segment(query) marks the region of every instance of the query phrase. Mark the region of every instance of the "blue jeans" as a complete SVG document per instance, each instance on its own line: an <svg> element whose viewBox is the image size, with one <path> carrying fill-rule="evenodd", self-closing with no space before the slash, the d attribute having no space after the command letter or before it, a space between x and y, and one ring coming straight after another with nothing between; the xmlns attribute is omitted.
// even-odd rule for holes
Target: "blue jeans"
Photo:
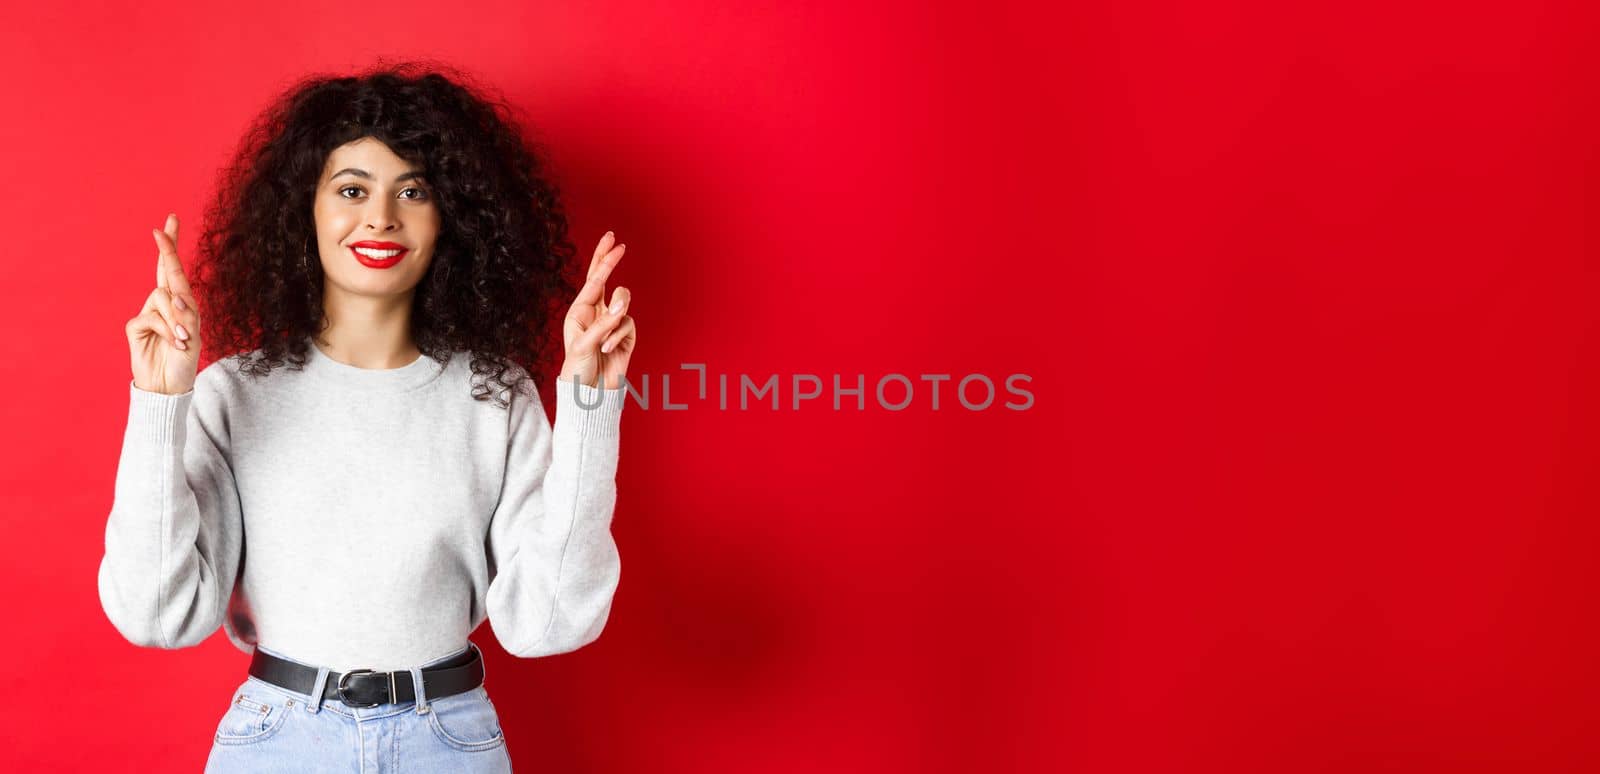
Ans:
<svg viewBox="0 0 1600 774"><path fill-rule="evenodd" d="M411 669L417 700L365 708L351 707L338 700L320 701L314 698L327 684L329 669L320 667L312 696L286 689L249 675L233 692L231 703L219 723L205 773L247 772L339 772L343 774L378 774L388 772L511 772L511 761L495 708L483 686L439 699L429 699L422 688L420 670L462 654L468 649Z"/></svg>

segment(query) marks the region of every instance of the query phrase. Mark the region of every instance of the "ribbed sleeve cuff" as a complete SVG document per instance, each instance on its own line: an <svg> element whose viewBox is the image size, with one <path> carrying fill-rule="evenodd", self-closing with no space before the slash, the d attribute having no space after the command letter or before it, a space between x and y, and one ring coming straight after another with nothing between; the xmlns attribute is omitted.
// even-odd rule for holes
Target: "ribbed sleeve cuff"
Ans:
<svg viewBox="0 0 1600 774"><path fill-rule="evenodd" d="M184 439L188 411L194 394L193 389L181 394L173 395L143 390L137 387L134 380L130 379L130 398L128 426L132 434L149 442L162 446L173 443L181 443Z"/></svg>
<svg viewBox="0 0 1600 774"><path fill-rule="evenodd" d="M570 378L556 381L556 418L555 427L558 434L574 433L581 437L615 438L619 436L620 419L627 392L625 388L607 389L583 385L575 385Z"/></svg>

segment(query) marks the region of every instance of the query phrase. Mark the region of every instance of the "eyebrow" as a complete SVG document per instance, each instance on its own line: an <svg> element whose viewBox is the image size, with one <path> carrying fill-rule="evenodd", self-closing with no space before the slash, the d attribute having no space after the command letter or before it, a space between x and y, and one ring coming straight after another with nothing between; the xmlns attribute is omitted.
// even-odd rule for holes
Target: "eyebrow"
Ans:
<svg viewBox="0 0 1600 774"><path fill-rule="evenodd" d="M339 176L348 174L363 178L370 180L375 179L373 175L365 170L354 168L345 168L335 173L329 179L340 177ZM422 171L412 171L400 175L395 178L394 182L399 182L411 179L420 179L424 177Z"/></svg>

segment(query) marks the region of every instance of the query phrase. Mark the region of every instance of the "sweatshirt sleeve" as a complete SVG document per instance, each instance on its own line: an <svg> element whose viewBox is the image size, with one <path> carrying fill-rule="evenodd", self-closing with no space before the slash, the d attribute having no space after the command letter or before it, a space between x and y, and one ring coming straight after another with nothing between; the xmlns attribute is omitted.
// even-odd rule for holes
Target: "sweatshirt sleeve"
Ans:
<svg viewBox="0 0 1600 774"><path fill-rule="evenodd" d="M570 380L556 382L557 413L553 429L535 388L520 386L512 390L506 467L502 490L489 526L488 546L492 567L486 602L491 628L504 649L519 657L529 658L570 652L597 639L607 620L620 575L620 557L610 529L615 504L620 418L626 390L574 385Z"/></svg>
<svg viewBox="0 0 1600 774"><path fill-rule="evenodd" d="M141 390L131 380L129 413L115 481L114 498L105 533L105 551L98 573L98 589L103 610L118 632L138 646L172 649L198 645L221 625L240 563L243 534L240 502L231 468L223 401L202 371L193 390L176 396Z"/></svg>

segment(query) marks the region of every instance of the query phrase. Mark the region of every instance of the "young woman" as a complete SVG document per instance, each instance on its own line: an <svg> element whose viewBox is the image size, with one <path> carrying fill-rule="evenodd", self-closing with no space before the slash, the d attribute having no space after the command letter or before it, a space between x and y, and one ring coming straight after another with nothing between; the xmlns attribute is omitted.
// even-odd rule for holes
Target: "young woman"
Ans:
<svg viewBox="0 0 1600 774"><path fill-rule="evenodd" d="M624 375L637 338L626 288L604 289L624 250L609 231L594 249L582 287L565 273L574 255L557 192L509 111L455 76L408 64L355 76L310 79L287 91L252 126L210 209L194 277L202 307L179 257L176 215L152 234L159 250L155 287L126 327L131 354L130 408L98 579L104 613L128 640L145 647L197 646L218 628L253 659L216 729L207 771L509 771L508 748L484 683L483 660L467 636L486 619L503 648L521 658L566 653L597 639L609 615L621 563L611 532ZM546 328L563 314L553 426L529 373L551 361ZM200 370L202 339L221 357Z"/></svg>

